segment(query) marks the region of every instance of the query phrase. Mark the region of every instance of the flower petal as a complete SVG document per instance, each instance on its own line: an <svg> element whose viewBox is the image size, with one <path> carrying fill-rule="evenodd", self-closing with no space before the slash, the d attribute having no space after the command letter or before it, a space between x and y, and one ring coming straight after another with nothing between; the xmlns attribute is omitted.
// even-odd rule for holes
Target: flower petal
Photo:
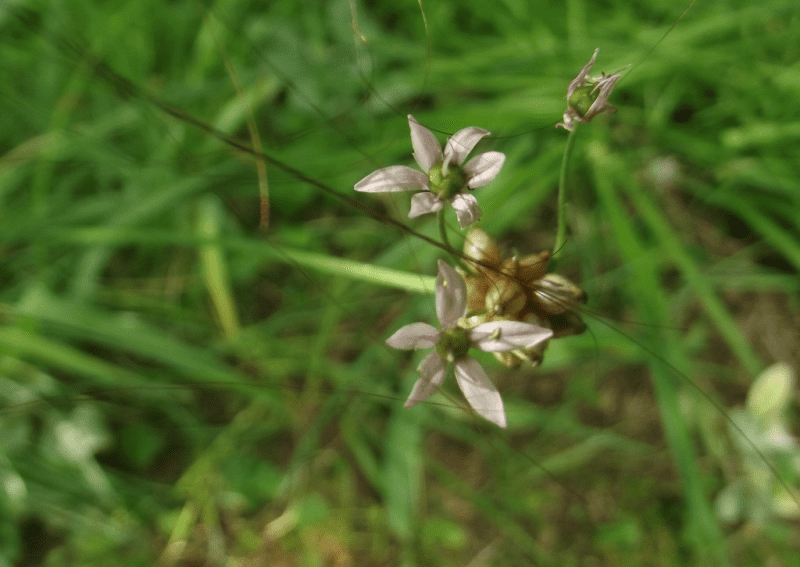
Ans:
<svg viewBox="0 0 800 567"><path fill-rule="evenodd" d="M442 147L432 132L420 124L412 115L408 115L409 126L411 131L412 146L414 150L413 156L422 170L428 172L432 166L443 161Z"/></svg>
<svg viewBox="0 0 800 567"><path fill-rule="evenodd" d="M506 428L507 424L502 400L498 391L478 362L472 358L467 356L455 361L455 373L458 384L469 404L478 414L502 428Z"/></svg>
<svg viewBox="0 0 800 567"><path fill-rule="evenodd" d="M595 50L590 60L584 67L575 79L569 84L567 92L567 99L569 100L576 89L582 85L589 71L593 65L595 61L597 55L599 51L599 47L595 49Z"/></svg>
<svg viewBox="0 0 800 567"><path fill-rule="evenodd" d="M480 139L490 134L490 132L484 129L475 127L469 127L458 131L447 141L444 152L444 162L447 164L454 163L460 166L464 161L466 157L473 149Z"/></svg>
<svg viewBox="0 0 800 567"><path fill-rule="evenodd" d="M470 345L486 352L501 352L524 347L533 347L551 338L553 334L552 330L527 323L515 321L499 321L484 323L479 325L470 330Z"/></svg>
<svg viewBox="0 0 800 567"><path fill-rule="evenodd" d="M597 98L592 104L589 109L583 117L584 121L589 121L598 114L603 113L607 113L612 114L616 112L616 108L607 102L611 92L617 81L622 77L618 74L606 76L600 79L594 89L600 88L600 92Z"/></svg>
<svg viewBox="0 0 800 567"><path fill-rule="evenodd" d="M463 228L480 219L482 212L478 204L477 200L473 195L465 193L458 193L450 201L456 213L460 227Z"/></svg>
<svg viewBox="0 0 800 567"><path fill-rule="evenodd" d="M416 190L424 190L428 188L428 179L426 175L407 166L391 166L376 171L362 179L362 180L355 184L354 189L361 192L390 192Z"/></svg>
<svg viewBox="0 0 800 567"><path fill-rule="evenodd" d="M435 346L439 340L440 331L427 323L419 322L407 325L396 331L393 335L386 339L386 344L394 348L405 350L428 348Z"/></svg>
<svg viewBox="0 0 800 567"><path fill-rule="evenodd" d="M442 209L444 205L443 201L439 196L429 192L422 192L414 195L411 201L411 207L409 213L409 218L415 218L424 214L432 213Z"/></svg>
<svg viewBox="0 0 800 567"><path fill-rule="evenodd" d="M467 176L468 181L467 184L470 189L473 189L484 186L495 178L499 172L505 160L505 156L502 152L490 151L478 155L471 159L463 168Z"/></svg>
<svg viewBox="0 0 800 567"><path fill-rule="evenodd" d="M581 122L582 120L579 114L573 108L569 107L563 115L563 122L557 123L556 128L560 127L565 129L569 131L573 131L575 127L574 122Z"/></svg>
<svg viewBox="0 0 800 567"><path fill-rule="evenodd" d="M436 280L436 309L438 319L443 329L454 328L458 319L466 315L467 300L466 285L463 279L453 268L443 261L438 260L438 274Z"/></svg>
<svg viewBox="0 0 800 567"><path fill-rule="evenodd" d="M409 408L420 402L426 400L443 382L445 378L446 367L446 363L436 351L434 351L425 356L418 367L420 377L415 384L409 397L403 407Z"/></svg>

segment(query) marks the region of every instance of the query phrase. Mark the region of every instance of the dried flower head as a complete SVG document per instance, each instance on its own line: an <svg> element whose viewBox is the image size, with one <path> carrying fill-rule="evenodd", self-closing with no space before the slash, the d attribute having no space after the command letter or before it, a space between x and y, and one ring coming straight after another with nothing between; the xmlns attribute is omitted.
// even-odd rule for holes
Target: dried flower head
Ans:
<svg viewBox="0 0 800 567"><path fill-rule="evenodd" d="M486 185L497 176L505 160L504 154L492 151L479 154L462 166L466 157L482 138L490 134L487 130L475 127L469 127L458 131L447 141L444 151L432 132L420 124L409 114L408 118L415 158L423 173L406 166L391 166L374 172L355 184L354 190L364 192L422 191L412 197L409 218L442 210L445 201L449 201L455 210L459 223L462 228L478 220L482 213L474 196L465 192Z"/></svg>
<svg viewBox="0 0 800 567"><path fill-rule="evenodd" d="M595 61L600 48L596 48L590 60L577 76L569 85L567 91L567 97L568 107L563 116L563 122L557 124L557 127L561 127L570 131L574 130L574 122L590 122L595 115L602 113L615 113L617 109L607 102L610 94L621 75L618 73L606 76L603 72L600 77L589 76L588 73Z"/></svg>
<svg viewBox="0 0 800 567"><path fill-rule="evenodd" d="M386 343L392 347L405 350L436 347L421 362L418 368L420 375L405 405L406 409L428 398L444 382L449 364L453 365L457 382L469 404L478 414L501 427L506 428L506 420L502 400L496 388L478 362L469 355L469 349L473 347L487 352L503 352L523 348L533 348L546 341L553 335L551 330L536 325L514 321L485 322L467 330L459 325L467 310L467 293L464 279L452 268L440 259L436 284L436 311L442 330L425 323L414 323L404 326L387 339Z"/></svg>
<svg viewBox="0 0 800 567"><path fill-rule="evenodd" d="M466 320L468 326L493 321L520 321L553 330L553 338L582 333L586 328L579 316L574 313L574 307L586 301L586 295L579 287L563 276L545 272L550 255L546 251L521 257L503 259L499 247L483 229L473 228L467 234L464 246L464 254L476 261L466 263L471 272L464 274L467 292L468 316ZM522 360L536 364L541 362L547 341L534 346L493 355L506 366L518 366Z"/></svg>

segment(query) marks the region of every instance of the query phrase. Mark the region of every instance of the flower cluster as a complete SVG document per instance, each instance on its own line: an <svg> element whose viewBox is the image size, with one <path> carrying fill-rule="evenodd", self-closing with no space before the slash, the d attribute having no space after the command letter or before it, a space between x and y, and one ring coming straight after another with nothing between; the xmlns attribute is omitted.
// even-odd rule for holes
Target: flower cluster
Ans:
<svg viewBox="0 0 800 567"><path fill-rule="evenodd" d="M569 85L567 91L567 99L568 107L563 116L563 122L556 125L571 131L575 129L574 122L589 122L597 115L601 113L613 113L617 110L607 102L610 94L616 83L621 77L620 73L609 75L602 74L598 77L589 76L588 72L594 64L599 48L594 51L590 60L577 76Z"/></svg>
<svg viewBox="0 0 800 567"><path fill-rule="evenodd" d="M469 356L469 348L475 348L488 352L504 352L522 348L533 348L552 337L553 332L549 329L534 325L515 321L498 321L481 323L467 330L461 325L467 309L467 291L464 279L452 268L440 259L436 284L436 310L441 330L422 322L405 325L385 341L389 346L405 350L436 347L421 362L418 368L420 375L404 407L408 408L427 399L443 382L449 369L452 365L458 385L472 408L480 415L501 427L506 428L506 420L502 400L498 391L478 362Z"/></svg>
<svg viewBox="0 0 800 567"><path fill-rule="evenodd" d="M553 330L553 339L582 333L586 327L574 310L575 306L586 301L586 293L562 275L545 273L550 255L547 251L522 257L513 256L504 260L496 243L483 229L473 228L467 234L464 247L464 254L473 260L466 263L471 272L464 274L467 290L467 304L470 315L466 320L466 326L478 325L490 321L522 321ZM495 357L506 366L515 367L523 361L540 364L548 341L544 341L535 346L494 353Z"/></svg>
<svg viewBox="0 0 800 567"><path fill-rule="evenodd" d="M547 273L548 252L504 259L496 243L481 229L473 228L467 235L464 251L465 262L458 271L440 260L436 282L436 310L441 329L419 322L404 326L387 339L387 345L400 349L435 348L421 362L418 369L420 375L406 403L407 408L425 400L440 387L448 375L454 376L468 403L480 415L501 427L507 427L504 407L500 394L483 369L468 353L473 348L492 353L504 366L515 367L524 361L539 365L550 339L584 332L586 326L572 310L586 299L585 293L564 276ZM361 179L353 188L357 191L370 193L416 191L411 200L410 218L434 212L439 213L441 239L447 245L446 228L442 214L446 201L453 205L461 229L480 219L482 212L470 191L487 184L497 176L505 160L503 153L492 151L481 153L465 163L467 156L489 131L471 126L455 132L443 149L434 134L409 114L408 118L414 157L422 172L403 165L382 168ZM587 122L599 113L615 111L606 101L619 75L592 77L588 75L597 54L596 50L590 61L570 84L567 93L568 107L560 126L573 131L575 122Z"/></svg>
<svg viewBox="0 0 800 567"><path fill-rule="evenodd" d="M462 228L478 220L482 214L475 197L466 192L484 186L497 176L505 160L504 154L494 151L479 154L463 165L465 159L479 141L491 132L473 126L458 131L447 141L444 151L432 132L420 124L412 115L408 117L415 160L425 174L406 166L392 166L375 171L354 185L354 189L361 192L376 193L380 192L421 191L412 197L409 219L441 210L445 201L450 202L456 213L459 224Z"/></svg>

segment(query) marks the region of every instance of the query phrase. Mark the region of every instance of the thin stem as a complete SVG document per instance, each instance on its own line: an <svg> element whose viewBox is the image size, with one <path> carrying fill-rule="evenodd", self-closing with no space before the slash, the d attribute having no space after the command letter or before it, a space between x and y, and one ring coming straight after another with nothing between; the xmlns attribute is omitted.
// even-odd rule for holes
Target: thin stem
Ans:
<svg viewBox="0 0 800 567"><path fill-rule="evenodd" d="M443 208L437 212L437 217L439 233L442 243L448 248L452 248L449 243L446 227L445 220L445 209Z"/></svg>
<svg viewBox="0 0 800 567"><path fill-rule="evenodd" d="M570 131L565 147L563 155L559 180L557 214L557 226L556 237L552 257L555 257L560 251L566 240L566 207L567 209L566 196L567 173L577 128L577 124L574 129Z"/></svg>
<svg viewBox="0 0 800 567"><path fill-rule="evenodd" d="M439 233L442 243L447 249L452 251L453 249L449 242L445 220L445 207L437 212L437 217ZM456 264L463 269L467 270L467 269L460 257L452 252L449 252Z"/></svg>

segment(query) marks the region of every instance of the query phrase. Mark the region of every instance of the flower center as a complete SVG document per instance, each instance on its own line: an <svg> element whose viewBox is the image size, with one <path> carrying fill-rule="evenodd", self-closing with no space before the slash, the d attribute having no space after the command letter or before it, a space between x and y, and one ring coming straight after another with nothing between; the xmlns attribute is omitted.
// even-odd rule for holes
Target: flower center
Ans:
<svg viewBox="0 0 800 567"><path fill-rule="evenodd" d="M586 85L576 88L568 102L569 106L578 111L580 116L584 116L589 110L600 94L600 89L595 89L596 82L592 81Z"/></svg>
<svg viewBox="0 0 800 567"><path fill-rule="evenodd" d="M466 187L466 175L460 167L450 164L448 168L444 171L443 164L436 164L428 172L429 185L431 192L438 195L444 199L449 199L461 191Z"/></svg>
<svg viewBox="0 0 800 567"><path fill-rule="evenodd" d="M467 330L459 328L444 329L441 334L439 342L436 346L437 351L442 358L451 362L459 359L467 355L469 348L469 339Z"/></svg>

